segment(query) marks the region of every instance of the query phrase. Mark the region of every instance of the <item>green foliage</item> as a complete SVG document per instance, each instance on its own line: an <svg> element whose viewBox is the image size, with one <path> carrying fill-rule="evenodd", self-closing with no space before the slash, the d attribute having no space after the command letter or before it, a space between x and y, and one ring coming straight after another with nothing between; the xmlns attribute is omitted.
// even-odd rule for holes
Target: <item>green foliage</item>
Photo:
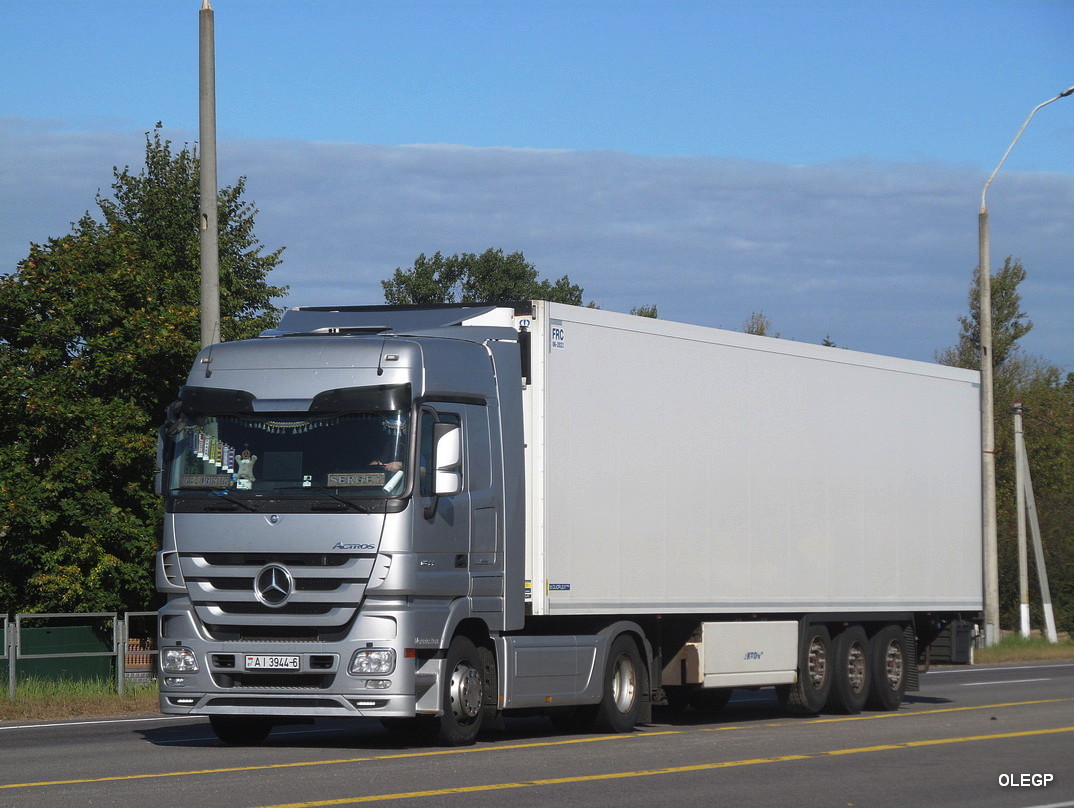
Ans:
<svg viewBox="0 0 1074 808"><path fill-rule="evenodd" d="M480 255L465 253L444 257L439 251L430 258L421 253L409 269L396 268L391 279L382 281L386 304L425 304L499 302L538 299L582 306L583 289L565 275L554 282L538 278L538 271L519 251L505 256L502 250L490 248Z"/></svg>
<svg viewBox="0 0 1074 808"><path fill-rule="evenodd" d="M1018 340L1032 329L1032 323L1021 309L1021 297L1017 287L1027 276L1020 260L1007 256L1003 268L991 276L993 367L998 370L1016 351ZM969 314L958 317L961 327L958 345L937 353L936 358L940 364L975 369L980 368L980 266L974 270L969 297Z"/></svg>
<svg viewBox="0 0 1074 808"><path fill-rule="evenodd" d="M635 307L631 309L630 314L637 316L658 319L658 309L656 304L644 305Z"/></svg>
<svg viewBox="0 0 1074 808"><path fill-rule="evenodd" d="M1017 288L1027 275L1020 261L1009 257L992 279L994 384L997 491L997 515L1001 624L1009 629L1018 626L1019 597L1013 421L1011 417L1015 401L1023 404L1024 432L1056 620L1059 630L1074 631L1074 495L1074 380L1043 359L1022 354L1017 341L1031 329ZM960 317L961 333L958 345L937 353L936 359L943 364L979 369L979 271L974 274L970 295L970 314ZM1033 553L1029 552L1031 621L1037 626L1043 625Z"/></svg>
<svg viewBox="0 0 1074 808"><path fill-rule="evenodd" d="M780 338L781 333L773 331L773 325L770 319L762 312L753 312L743 325L743 333L761 336L766 336L774 338Z"/></svg>
<svg viewBox="0 0 1074 808"><path fill-rule="evenodd" d="M66 235L35 245L13 273L0 277L0 558L0 611L85 611L146 608L155 597L151 572L161 524L160 502L152 492L156 429L199 347L198 158L188 147L174 153L157 130L147 137L145 169L138 173L114 168L113 199L97 198L103 220L85 214ZM279 263L280 249L266 254L253 234L254 207L242 200L243 180L219 194L221 305L224 338L252 336L279 318L270 301L286 290L266 284L266 274Z"/></svg>

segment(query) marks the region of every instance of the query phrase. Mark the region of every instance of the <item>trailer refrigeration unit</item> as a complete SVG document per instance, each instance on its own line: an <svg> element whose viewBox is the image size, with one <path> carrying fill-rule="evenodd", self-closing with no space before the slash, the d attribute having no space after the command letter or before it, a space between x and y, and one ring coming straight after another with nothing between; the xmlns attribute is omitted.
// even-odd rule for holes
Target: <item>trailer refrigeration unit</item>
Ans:
<svg viewBox="0 0 1074 808"><path fill-rule="evenodd" d="M775 687L785 708L794 712L894 710L917 681L918 660L945 624L981 610L979 374L959 369L538 301L502 306L292 308L261 338L208 347L199 355L161 430L161 486L167 514L156 582L168 600L159 613L160 697L164 713L206 715L225 742L257 743L276 725L331 715L380 718L387 728L421 728L441 743L460 746L509 715L546 711L559 725L622 732L650 719L652 704L718 708L734 688Z"/></svg>

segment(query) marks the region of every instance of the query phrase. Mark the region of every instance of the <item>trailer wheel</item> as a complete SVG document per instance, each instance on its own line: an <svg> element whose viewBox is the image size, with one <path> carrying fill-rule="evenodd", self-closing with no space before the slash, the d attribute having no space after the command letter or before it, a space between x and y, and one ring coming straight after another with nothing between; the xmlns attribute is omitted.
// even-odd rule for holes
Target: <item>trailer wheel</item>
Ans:
<svg viewBox="0 0 1074 808"><path fill-rule="evenodd" d="M605 670L603 696L598 708L594 724L598 731L621 733L630 732L638 721L644 676L642 659L635 642L627 635L620 635L611 645Z"/></svg>
<svg viewBox="0 0 1074 808"><path fill-rule="evenodd" d="M229 745L241 746L256 745L265 740L270 733L273 726L270 720L258 717L231 715L210 715L210 721L211 727L219 739Z"/></svg>
<svg viewBox="0 0 1074 808"><path fill-rule="evenodd" d="M833 645L833 658L834 662L832 688L828 698L827 707L830 711L845 714L856 714L861 712L865 705L869 694L872 663L869 651L869 643L863 628L857 625L852 625L836 636Z"/></svg>
<svg viewBox="0 0 1074 808"><path fill-rule="evenodd" d="M448 650L445 669L447 673L443 685L443 715L436 721L436 741L445 746L465 746L473 744L481 727L483 715L483 681L479 651L467 637L457 636L452 641Z"/></svg>
<svg viewBox="0 0 1074 808"><path fill-rule="evenodd" d="M896 625L890 625L885 627L870 639L869 648L871 657L870 684L866 705L869 709L887 711L893 711L899 708L907 687L908 660L903 628Z"/></svg>
<svg viewBox="0 0 1074 808"><path fill-rule="evenodd" d="M814 714L820 712L826 704L832 685L832 646L830 634L824 625L809 625L804 628L800 651L798 670L798 681L791 685L777 686L777 694L783 709L789 712L801 714Z"/></svg>

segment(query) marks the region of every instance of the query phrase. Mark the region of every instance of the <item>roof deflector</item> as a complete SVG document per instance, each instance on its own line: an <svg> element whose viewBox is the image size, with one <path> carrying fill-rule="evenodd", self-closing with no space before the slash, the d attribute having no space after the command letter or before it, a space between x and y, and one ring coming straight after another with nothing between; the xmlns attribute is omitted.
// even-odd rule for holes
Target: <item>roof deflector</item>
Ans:
<svg viewBox="0 0 1074 808"><path fill-rule="evenodd" d="M429 306L381 306L295 307L285 311L277 328L264 335L327 334L365 333L387 331L407 332L456 326L502 307L494 304L469 305L448 304Z"/></svg>

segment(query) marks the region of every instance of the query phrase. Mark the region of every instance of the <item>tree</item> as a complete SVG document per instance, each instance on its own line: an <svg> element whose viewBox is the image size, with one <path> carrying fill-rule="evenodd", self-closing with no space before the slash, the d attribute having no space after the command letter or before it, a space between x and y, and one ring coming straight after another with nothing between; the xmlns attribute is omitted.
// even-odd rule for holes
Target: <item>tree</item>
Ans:
<svg viewBox="0 0 1074 808"><path fill-rule="evenodd" d="M1074 380L1044 359L1022 354L1017 341L1033 327L1022 308L1018 286L1027 276L1019 260L1008 258L992 279L994 389L996 425L997 515L1001 624L1010 629L1018 625L1019 593L1016 538L1017 524L1012 414L1014 402L1023 402L1025 436L1057 623L1061 630L1074 631L1074 539L1068 526L1074 522ZM958 344L935 354L940 363L979 370L979 271L974 274L969 296L969 314L958 318L961 326ZM1040 602L1031 585L1030 601L1035 625L1041 625ZM1031 581L1035 579L1033 553L1029 555Z"/></svg>
<svg viewBox="0 0 1074 808"><path fill-rule="evenodd" d="M632 308L630 312L632 315L656 319L658 318L658 309L656 304L652 304L650 305L643 305Z"/></svg>
<svg viewBox="0 0 1074 808"><path fill-rule="evenodd" d="M1017 351L1017 341L1031 330L1033 325L1021 308L1021 297L1017 287L1026 277L1026 273L1019 259L1005 258L1004 267L993 275L991 279L993 363L994 369L998 369ZM980 368L980 266L974 270L969 297L969 314L958 317L961 327L959 341L956 346L937 352L936 359L940 364L976 369Z"/></svg>
<svg viewBox="0 0 1074 808"><path fill-rule="evenodd" d="M583 287L571 283L569 277L565 275L554 282L538 278L538 271L519 251L506 256L502 250L490 248L480 255L465 252L445 258L439 251L430 258L421 253L409 269L396 268L391 279L382 281L386 304L423 304L491 302L540 299L582 306Z"/></svg>
<svg viewBox="0 0 1074 808"><path fill-rule="evenodd" d="M170 142L161 140L159 127L147 136L145 167L138 173L114 168L113 198L97 197L101 221L86 213L66 235L35 245L13 273L0 276L0 558L0 610L69 611L147 608L154 598L152 569L161 524L160 503L151 490L155 456L155 431L199 347L198 157L189 147L173 152ZM243 199L243 179L219 193L221 309L224 338L250 337L279 319L270 301L286 291L265 282L268 272L279 263L281 250L265 252L253 233L254 207Z"/></svg>
<svg viewBox="0 0 1074 808"><path fill-rule="evenodd" d="M743 332L748 334L778 338L781 336L779 332L773 332L771 320L761 312L753 312L743 325Z"/></svg>

